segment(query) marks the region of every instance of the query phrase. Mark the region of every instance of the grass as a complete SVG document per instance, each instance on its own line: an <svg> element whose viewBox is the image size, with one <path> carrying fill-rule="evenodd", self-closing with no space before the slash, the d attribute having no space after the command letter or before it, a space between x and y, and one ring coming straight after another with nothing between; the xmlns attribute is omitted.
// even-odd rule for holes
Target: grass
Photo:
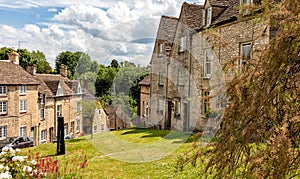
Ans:
<svg viewBox="0 0 300 179"><path fill-rule="evenodd" d="M127 130L122 130L94 135L93 140L88 136L67 141L66 142L66 155L55 156L56 150L56 144L49 143L30 148L24 149L22 151L25 156L29 150L35 153L39 152L43 156L53 156L53 158L58 159L62 164L85 153L88 159L88 166L85 171L84 178L197 178L201 177L200 168L189 165L182 171L177 171L176 169L177 157L187 150L192 147L191 137L184 133L168 131L137 129L131 129Z"/></svg>

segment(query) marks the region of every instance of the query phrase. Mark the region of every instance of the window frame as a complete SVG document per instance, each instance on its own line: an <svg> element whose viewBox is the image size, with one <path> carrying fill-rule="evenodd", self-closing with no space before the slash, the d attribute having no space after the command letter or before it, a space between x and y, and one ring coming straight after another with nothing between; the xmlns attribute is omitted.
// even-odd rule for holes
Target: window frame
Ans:
<svg viewBox="0 0 300 179"><path fill-rule="evenodd" d="M7 114L8 108L8 101L0 101L0 115L3 114Z"/></svg>
<svg viewBox="0 0 300 179"><path fill-rule="evenodd" d="M207 26L211 25L212 21L212 7L208 7L210 8L207 8L206 21L206 26Z"/></svg>
<svg viewBox="0 0 300 179"><path fill-rule="evenodd" d="M159 74L158 85L163 86L164 84L164 74L163 76L164 73L163 72L159 72Z"/></svg>
<svg viewBox="0 0 300 179"><path fill-rule="evenodd" d="M45 130L41 130L41 141L46 141L47 139L47 129L43 129Z"/></svg>
<svg viewBox="0 0 300 179"><path fill-rule="evenodd" d="M40 109L40 116L41 120L45 120L45 112L46 112L44 107Z"/></svg>
<svg viewBox="0 0 300 179"><path fill-rule="evenodd" d="M62 105L60 104L56 106L56 117L62 116Z"/></svg>
<svg viewBox="0 0 300 179"><path fill-rule="evenodd" d="M244 43L240 43L240 55L241 57L239 62L239 66L243 67L241 68L245 67L247 61L249 61L252 57L252 42L242 42ZM249 48L247 56L244 55L244 50L246 46Z"/></svg>
<svg viewBox="0 0 300 179"><path fill-rule="evenodd" d="M63 96L63 89L60 83L58 85L57 92L56 96Z"/></svg>
<svg viewBox="0 0 300 179"><path fill-rule="evenodd" d="M23 137L27 137L27 127L25 124L24 126L20 126L20 132L19 130L20 134L19 135Z"/></svg>
<svg viewBox="0 0 300 179"><path fill-rule="evenodd" d="M26 95L26 90L27 92L26 85L20 85L20 89L19 93L20 91L20 95Z"/></svg>
<svg viewBox="0 0 300 179"><path fill-rule="evenodd" d="M7 91L9 90L7 90L8 88L8 87L4 85L0 85L0 96L6 96L7 95Z"/></svg>
<svg viewBox="0 0 300 179"><path fill-rule="evenodd" d="M180 37L179 52L180 53L184 52L186 49L186 42L187 44L186 40L186 36L181 36L183 37Z"/></svg>
<svg viewBox="0 0 300 179"><path fill-rule="evenodd" d="M158 43L158 57L162 57L164 53L164 43Z"/></svg>
<svg viewBox="0 0 300 179"><path fill-rule="evenodd" d="M178 73L177 80L177 86L184 86L185 84L185 70L181 69L179 69L177 75Z"/></svg>
<svg viewBox="0 0 300 179"><path fill-rule="evenodd" d="M211 76L212 72L211 64L212 62L212 53L211 49L205 49L204 52L204 76L209 78ZM208 55L209 53L209 57Z"/></svg>
<svg viewBox="0 0 300 179"><path fill-rule="evenodd" d="M0 139L4 139L7 138L7 126L0 126Z"/></svg>
<svg viewBox="0 0 300 179"><path fill-rule="evenodd" d="M27 100L25 99L21 99L20 102L20 113L24 113L27 112Z"/></svg>

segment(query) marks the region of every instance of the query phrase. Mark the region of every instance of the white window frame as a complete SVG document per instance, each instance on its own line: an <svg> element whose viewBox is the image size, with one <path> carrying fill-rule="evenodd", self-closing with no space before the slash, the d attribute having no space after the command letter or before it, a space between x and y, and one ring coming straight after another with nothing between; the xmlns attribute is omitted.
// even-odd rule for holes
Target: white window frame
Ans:
<svg viewBox="0 0 300 179"><path fill-rule="evenodd" d="M21 85L20 88L20 95L26 95L26 85Z"/></svg>
<svg viewBox="0 0 300 179"><path fill-rule="evenodd" d="M6 101L0 101L0 114L7 114L8 104L8 102Z"/></svg>
<svg viewBox="0 0 300 179"><path fill-rule="evenodd" d="M41 130L41 141L46 141L47 139L47 129L43 129L45 130Z"/></svg>
<svg viewBox="0 0 300 179"><path fill-rule="evenodd" d="M80 132L80 120L79 118L76 122L76 132Z"/></svg>
<svg viewBox="0 0 300 179"><path fill-rule="evenodd" d="M180 38L179 51L180 52L184 52L186 49L186 36L184 36Z"/></svg>
<svg viewBox="0 0 300 179"><path fill-rule="evenodd" d="M81 83L78 83L77 92L77 94L82 94L82 90L80 84Z"/></svg>
<svg viewBox="0 0 300 179"><path fill-rule="evenodd" d="M241 43L240 46L240 51L241 59L240 57L241 61L240 59L239 64L243 68L246 63L246 61L252 58L252 42L243 42L245 43ZM244 52L246 48L247 47L249 48L248 53L249 54L244 54Z"/></svg>
<svg viewBox="0 0 300 179"><path fill-rule="evenodd" d="M158 46L158 56L161 57L164 53L164 44L163 43L159 43Z"/></svg>
<svg viewBox="0 0 300 179"><path fill-rule="evenodd" d="M210 77L212 73L212 71L210 70L212 70L211 66L213 65L211 65L212 61L212 51L209 49L205 49L204 52L204 73L205 77Z"/></svg>
<svg viewBox="0 0 300 179"><path fill-rule="evenodd" d="M40 110L40 114L41 120L45 120L45 108L41 108Z"/></svg>
<svg viewBox="0 0 300 179"><path fill-rule="evenodd" d="M206 11L204 8L202 11L202 25L205 26L206 24Z"/></svg>
<svg viewBox="0 0 300 179"><path fill-rule="evenodd" d="M97 125L94 125L93 130L94 135L96 132L97 134Z"/></svg>
<svg viewBox="0 0 300 179"><path fill-rule="evenodd" d="M62 105L60 104L61 105L57 105L56 109L58 110L56 111L57 117L62 116Z"/></svg>
<svg viewBox="0 0 300 179"><path fill-rule="evenodd" d="M181 69L179 70L178 71L177 82L177 86L184 86L185 82L185 70Z"/></svg>
<svg viewBox="0 0 300 179"><path fill-rule="evenodd" d="M158 82L159 80L158 84L160 85L164 85L164 77L163 72L159 72L159 78Z"/></svg>
<svg viewBox="0 0 300 179"><path fill-rule="evenodd" d="M210 7L207 9L206 22L206 26L207 26L211 25L212 21L212 7Z"/></svg>
<svg viewBox="0 0 300 179"><path fill-rule="evenodd" d="M244 6L248 5L249 6L253 4L253 0L240 0L240 7L241 5L240 13L242 13L244 15L248 15L249 13L249 8L243 7Z"/></svg>
<svg viewBox="0 0 300 179"><path fill-rule="evenodd" d="M7 126L0 126L0 139L5 139L7 136Z"/></svg>
<svg viewBox="0 0 300 179"><path fill-rule="evenodd" d="M20 99L20 112L26 112L27 110L27 100L26 99L22 99L21 101Z"/></svg>
<svg viewBox="0 0 300 179"><path fill-rule="evenodd" d="M75 122L73 120L70 125L70 133L74 133Z"/></svg>
<svg viewBox="0 0 300 179"><path fill-rule="evenodd" d="M0 95L4 95L2 96L7 95L7 86L0 86Z"/></svg>
<svg viewBox="0 0 300 179"><path fill-rule="evenodd" d="M64 126L64 134L65 136L68 135L68 123L65 123Z"/></svg>
<svg viewBox="0 0 300 179"><path fill-rule="evenodd" d="M25 137L27 136L27 127L25 126L21 126L20 129L20 136Z"/></svg>

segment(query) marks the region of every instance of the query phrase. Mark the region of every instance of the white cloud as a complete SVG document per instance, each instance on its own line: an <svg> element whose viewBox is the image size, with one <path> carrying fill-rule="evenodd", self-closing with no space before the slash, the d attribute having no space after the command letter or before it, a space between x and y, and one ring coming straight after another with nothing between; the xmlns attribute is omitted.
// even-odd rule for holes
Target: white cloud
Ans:
<svg viewBox="0 0 300 179"><path fill-rule="evenodd" d="M27 24L21 29L11 27L4 25L0 26L0 33L5 44L0 44L10 47L16 47L19 41L26 41L21 44L21 48L26 48L30 50L39 50L44 52L53 67L56 56L61 52L66 50L75 51L82 51L87 53L95 60L101 63L109 64L111 60L115 58L120 61L128 60L144 66L148 64L150 60L153 48L153 44L146 41L155 38L157 28L159 21L161 15L167 15L178 16L183 0L125 0L121 1L113 0L104 0L100 2L97 0L84 1L80 0L64 1L58 0L48 0L44 1L28 0L19 1L1 0L0 7L20 8L41 7L49 7L47 12L57 12L52 18L50 22L46 22L38 24ZM59 12L54 7L64 7Z"/></svg>
<svg viewBox="0 0 300 179"><path fill-rule="evenodd" d="M49 7L48 12L57 12L57 8L50 8Z"/></svg>

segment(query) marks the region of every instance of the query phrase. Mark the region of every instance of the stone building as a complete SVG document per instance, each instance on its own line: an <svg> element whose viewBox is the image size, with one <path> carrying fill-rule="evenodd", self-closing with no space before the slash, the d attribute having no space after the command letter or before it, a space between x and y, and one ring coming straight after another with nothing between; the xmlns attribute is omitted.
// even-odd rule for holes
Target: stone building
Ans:
<svg viewBox="0 0 300 179"><path fill-rule="evenodd" d="M40 127L39 130L41 134L39 142L52 142L56 136L57 122L57 116L64 116L64 131L65 135L72 134L76 136L82 135L82 117L80 103L82 101L82 97L83 93L79 81L73 80L69 80L66 75L67 75L67 71L66 67L62 66L58 75L54 74L39 74L35 73L35 66L27 67L28 72L40 82L38 89L38 94L39 98L38 102L39 112L39 123Z"/></svg>
<svg viewBox="0 0 300 179"><path fill-rule="evenodd" d="M0 124L0 138L3 139L7 137L18 136L30 136L34 141L36 145L38 143L39 129L40 125L39 125L38 100L38 87L40 82L24 70L19 64L19 55L13 51L9 56L9 60L0 60Z"/></svg>
<svg viewBox="0 0 300 179"><path fill-rule="evenodd" d="M139 114L141 121L138 122L143 122L143 125L145 125L147 120L148 121L149 121L150 107L150 83L151 79L149 78L152 76L148 75L143 80L139 82L140 95L139 112L140 112Z"/></svg>
<svg viewBox="0 0 300 179"><path fill-rule="evenodd" d="M230 81L233 77L242 73L244 67L250 64L255 65L256 60L267 45L272 33L269 22L260 18L259 16L252 15L252 12L261 13L251 6L255 3L260 3L260 1L218 0L206 0L204 6L195 4L183 3L178 23L173 31L174 35L171 45L171 50L166 56L168 60L163 61L156 57L159 46L158 40L156 41L153 55L151 60L152 70L151 88L150 93L151 119L163 128L170 128L183 131L202 130L212 130L219 127L220 121L227 102L226 91L226 82ZM160 71L164 73L166 78L161 88L158 87L159 77ZM160 24L157 37L163 28L162 24ZM162 16L162 21L166 17Z"/></svg>

